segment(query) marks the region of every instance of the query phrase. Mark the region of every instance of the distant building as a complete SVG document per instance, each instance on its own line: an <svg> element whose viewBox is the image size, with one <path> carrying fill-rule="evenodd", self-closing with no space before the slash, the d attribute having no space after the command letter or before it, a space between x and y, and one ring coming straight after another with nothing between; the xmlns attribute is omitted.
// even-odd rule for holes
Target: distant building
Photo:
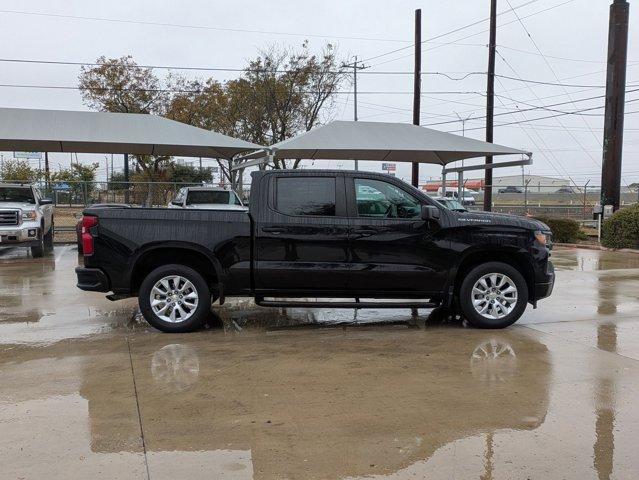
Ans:
<svg viewBox="0 0 639 480"><path fill-rule="evenodd" d="M528 181L528 191L540 193L555 193L559 188L570 186L570 180L561 178L552 177L537 175L525 174L523 175L512 175L497 177L493 177L493 186L495 189L504 188L511 186L522 188ZM484 178L474 179L471 178L464 181L464 187L471 190L484 191ZM437 192L442 185L442 181L432 181L421 184L421 189L427 192ZM457 189L457 180L446 180L446 187L452 189Z"/></svg>

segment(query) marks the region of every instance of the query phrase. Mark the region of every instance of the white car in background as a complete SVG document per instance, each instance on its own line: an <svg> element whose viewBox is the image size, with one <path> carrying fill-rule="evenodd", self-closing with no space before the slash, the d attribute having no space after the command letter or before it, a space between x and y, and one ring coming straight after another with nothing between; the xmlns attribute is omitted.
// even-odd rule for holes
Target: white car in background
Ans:
<svg viewBox="0 0 639 480"><path fill-rule="evenodd" d="M441 187L438 190L438 196L453 199L459 201L462 205L467 206L474 206L476 202L473 195L478 195L478 192L469 189L463 188L462 196L461 200L458 196L458 192L456 187L448 187L444 193Z"/></svg>
<svg viewBox="0 0 639 480"><path fill-rule="evenodd" d="M248 207L244 206L238 195L234 191L220 187L197 186L181 188L177 193L174 199L169 203L168 208L175 208L202 209L215 210L248 211Z"/></svg>
<svg viewBox="0 0 639 480"><path fill-rule="evenodd" d="M29 247L33 257L42 257L45 252L53 251L54 224L52 200L43 198L38 188L28 184L6 183L0 183L0 247Z"/></svg>

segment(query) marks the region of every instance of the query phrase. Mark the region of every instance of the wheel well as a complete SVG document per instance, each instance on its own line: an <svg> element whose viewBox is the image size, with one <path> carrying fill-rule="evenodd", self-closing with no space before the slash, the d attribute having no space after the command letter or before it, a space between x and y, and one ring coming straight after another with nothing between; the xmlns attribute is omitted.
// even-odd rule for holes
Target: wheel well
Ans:
<svg viewBox="0 0 639 480"><path fill-rule="evenodd" d="M186 248L173 248L157 248L143 254L136 262L132 271L131 284L131 289L132 293L137 294L140 286L145 277L156 268L168 264L178 264L185 265L195 270L202 275L212 292L218 292L218 280L214 264L206 255L197 251Z"/></svg>
<svg viewBox="0 0 639 480"><path fill-rule="evenodd" d="M523 254L504 252L485 251L474 253L466 257L459 266L455 279L454 292L457 297L463 280L468 272L477 266L489 262L499 262L508 264L517 269L522 275L528 287L529 294L529 298L533 298L534 278L534 272L531 265L526 259Z"/></svg>

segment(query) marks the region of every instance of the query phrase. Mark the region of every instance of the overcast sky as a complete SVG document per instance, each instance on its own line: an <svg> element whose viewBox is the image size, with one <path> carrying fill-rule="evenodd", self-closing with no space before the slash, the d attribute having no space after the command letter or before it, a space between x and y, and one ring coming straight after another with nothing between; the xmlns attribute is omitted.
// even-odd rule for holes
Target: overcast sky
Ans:
<svg viewBox="0 0 639 480"><path fill-rule="evenodd" d="M295 47L308 38L311 49L318 52L327 41L338 45L341 57L359 56L369 68L359 76L359 120L412 122L412 76L404 74L372 74L376 72L409 72L413 69L412 46L415 8L423 9L423 71L451 75L423 75L422 125L484 115L487 59L489 0L359 1L306 1L116 0L101 2L81 0L0 0L0 58L91 62L100 56L115 57L130 54L141 64L240 68L271 43ZM562 104L550 108L566 112L603 106L609 0L508 0L499 0L497 74L514 78L497 78L496 114L535 107ZM550 111L539 110L496 116L494 142L534 152L534 165L525 170L548 176L570 176L579 184L590 178L595 185L600 179L603 108L524 124L497 125L553 115ZM78 67L2 62L0 73L0 106L84 110L79 91L9 87L5 85L34 85L77 86ZM639 180L639 113L639 102L627 104L624 158L624 182ZM631 4L628 79L628 91L639 88L639 39L635 25L639 11ZM353 97L345 83L331 116L336 119L353 119ZM484 119L466 121L466 135L483 140ZM422 180L440 175L438 166L421 166ZM432 127L461 133L462 123L458 121ZM187 75L212 76L222 81L237 74L214 72ZM68 163L68 154L55 154L52 165ZM409 179L409 166L398 167L398 176ZM82 160L104 160L104 156L80 155ZM572 85L554 86L518 81L524 80ZM626 101L639 99L639 92L627 93ZM366 163L363 168L377 170L380 164ZM474 26L450 32L476 22Z"/></svg>

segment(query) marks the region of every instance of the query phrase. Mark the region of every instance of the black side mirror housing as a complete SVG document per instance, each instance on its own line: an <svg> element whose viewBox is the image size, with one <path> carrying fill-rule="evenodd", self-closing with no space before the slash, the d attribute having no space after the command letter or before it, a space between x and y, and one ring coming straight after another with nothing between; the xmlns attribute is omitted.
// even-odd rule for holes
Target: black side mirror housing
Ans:
<svg viewBox="0 0 639 480"><path fill-rule="evenodd" d="M422 220L426 221L433 220L439 220L440 216L440 210L436 206L428 205L422 205L421 216Z"/></svg>
<svg viewBox="0 0 639 480"><path fill-rule="evenodd" d="M174 201L171 201L171 204L175 206L181 207L184 205L180 202Z"/></svg>
<svg viewBox="0 0 639 480"><path fill-rule="evenodd" d="M40 199L39 204L42 205L48 205L53 204L53 200L51 199L45 198L47 199L42 198L44 199Z"/></svg>

